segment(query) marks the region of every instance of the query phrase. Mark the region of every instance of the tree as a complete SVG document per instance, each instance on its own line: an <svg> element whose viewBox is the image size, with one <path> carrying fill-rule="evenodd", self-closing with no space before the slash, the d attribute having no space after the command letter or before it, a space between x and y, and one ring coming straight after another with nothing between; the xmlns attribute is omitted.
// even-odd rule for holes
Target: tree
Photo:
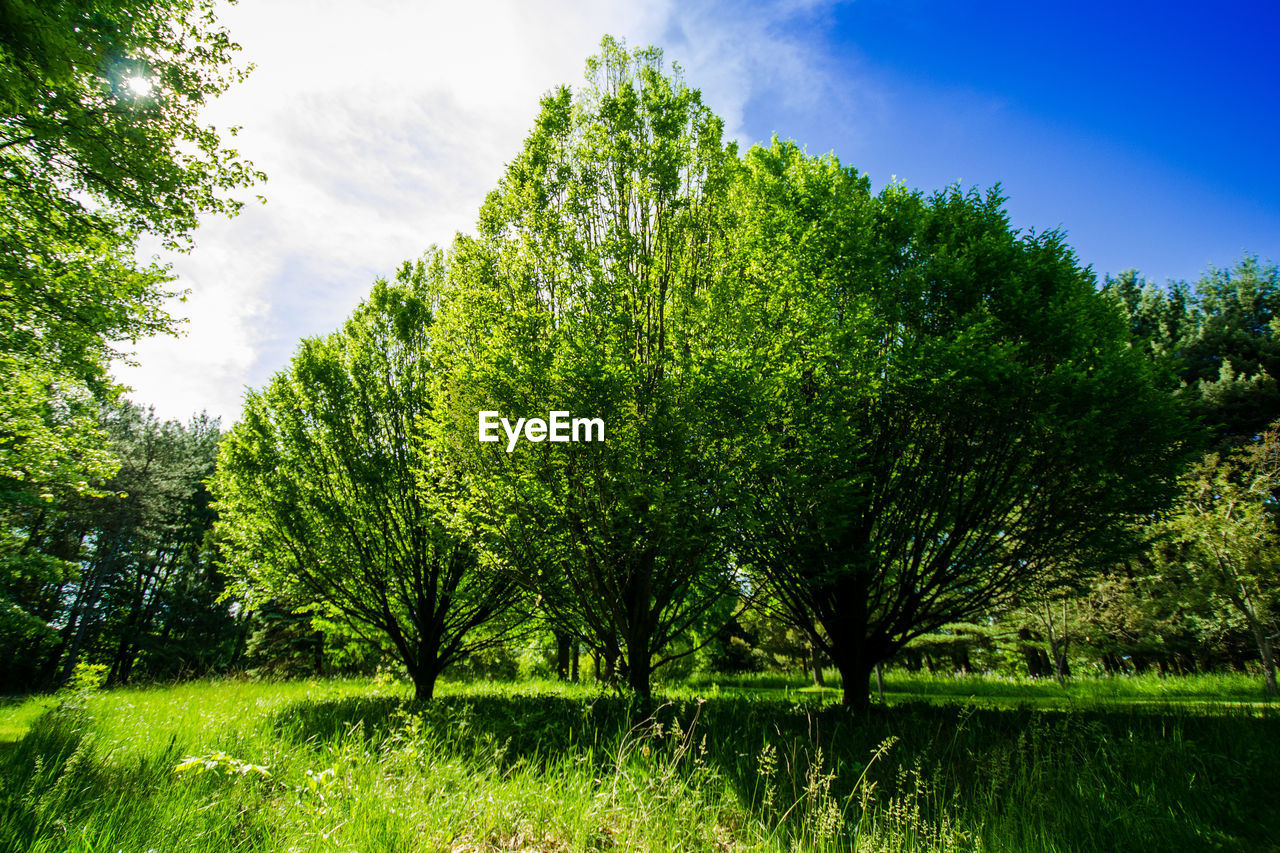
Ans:
<svg viewBox="0 0 1280 853"><path fill-rule="evenodd" d="M728 471L736 403L731 362L716 350L714 298L722 249L718 237L735 153L721 142L721 123L678 76L664 77L657 48L629 52L607 37L600 55L588 62L589 86L577 93L563 87L545 97L534 130L481 211L478 237L458 239L451 255L447 327L455 362L448 371L449 418L442 432L470 474L475 507L503 561L538 592L556 624L580 637L624 675L635 694L647 701L653 669L693 649L675 646L716 602L735 597L725 542ZM521 444L477 442L477 418L480 411L498 411L514 420L561 410L604 421L604 442Z"/></svg>
<svg viewBox="0 0 1280 853"><path fill-rule="evenodd" d="M1018 596L1020 606L998 615L999 624L1006 629L1012 629L1012 635L1017 638L1019 650L1027 664L1028 674L1034 677L1053 675L1062 687L1071 674L1069 654L1074 643L1083 639L1082 622L1082 590L1075 586L1052 585L1052 581L1025 591Z"/></svg>
<svg viewBox="0 0 1280 853"><path fill-rule="evenodd" d="M1135 336L1141 339L1153 359L1183 383L1182 394L1199 418L1211 431L1217 448L1257 436L1280 416L1280 297L1280 271L1275 264L1262 264L1255 255L1245 255L1233 267L1212 268L1193 285L1173 281L1165 291L1150 285L1132 270L1106 282L1105 291L1119 302Z"/></svg>
<svg viewBox="0 0 1280 853"><path fill-rule="evenodd" d="M138 663L152 677L214 668L212 660L233 622L224 603L216 601L223 589L223 578L216 570L205 540L215 520L204 481L212 473L221 434L218 421L201 414L185 425L175 421L162 422L151 412L126 402L114 413L109 429L113 437L112 449L122 460L122 468L108 484L113 496L104 499L84 498L83 506L95 523L88 560L82 566L80 589L87 611L79 615L75 648L89 648L83 637L96 638L95 662L107 663L110 683L128 684ZM74 669L74 652L63 663L64 678ZM196 640L192 647L183 640Z"/></svg>
<svg viewBox="0 0 1280 853"><path fill-rule="evenodd" d="M217 421L202 415L185 424L160 420L150 411L125 401L101 411L101 427L120 466L112 478L93 483L92 495L63 487L42 500L28 493L0 503L5 535L0 552L0 594L11 614L26 613L26 624L44 629L24 637L0 639L0 649L24 671L9 671L12 683L35 687L66 680L80 659L106 665L113 683L128 683L137 667L152 677L223 669L236 654L237 634L227 603L217 601L224 588L206 539L214 518L203 482L212 471L220 434Z"/></svg>
<svg viewBox="0 0 1280 853"><path fill-rule="evenodd" d="M1209 454L1182 479L1184 490L1181 504L1160 526L1181 548L1172 557L1190 567L1200 590L1221 608L1226 608L1244 620L1257 645L1268 695L1277 695L1275 640L1280 630L1280 610L1280 534L1277 530L1275 494L1280 490L1280 427L1272 426L1256 443L1230 451Z"/></svg>
<svg viewBox="0 0 1280 853"><path fill-rule="evenodd" d="M1280 320L1280 270L1273 264L1261 264L1256 256L1245 256L1231 268L1212 269L1194 285L1194 324L1177 344L1178 369L1204 420L1222 440L1250 439L1260 434L1280 416Z"/></svg>
<svg viewBox="0 0 1280 853"><path fill-rule="evenodd" d="M1134 271L1108 281L1105 290L1118 299L1136 337L1142 339L1155 363L1168 370L1182 384L1178 393L1206 428L1215 452L1201 464L1214 468L1243 444L1253 443L1280 415L1280 270L1248 253L1230 267L1212 268L1194 284L1173 281L1164 290L1145 283ZM1183 562L1183 546L1162 539L1146 555L1096 580L1091 598L1096 637L1114 666L1122 649L1139 669L1157 661L1162 668L1202 667L1224 658L1237 662L1250 634L1233 605L1204 587L1202 573Z"/></svg>
<svg viewBox="0 0 1280 853"><path fill-rule="evenodd" d="M1166 290L1148 282L1137 270L1126 270L1116 277L1107 276L1102 287L1103 294L1115 300L1129 325L1132 336L1155 358L1168 358L1176 352L1182 340L1193 331L1196 322L1192 307L1194 296L1191 287L1184 282L1171 282Z"/></svg>
<svg viewBox="0 0 1280 853"><path fill-rule="evenodd" d="M136 258L137 240L142 233L158 235L169 248L187 249L201 213L235 214L241 204L226 193L264 178L198 116L202 106L245 75L231 64L237 47L215 21L212 0L70 0L42 3L0 2L0 387L25 389L23 395L0 394L0 477L84 487L89 479L110 472L101 433L91 427L97 405L116 391L106 371L121 343L174 328L163 304L171 278L166 267Z"/></svg>
<svg viewBox="0 0 1280 853"><path fill-rule="evenodd" d="M380 281L338 334L303 341L288 370L275 376L264 391L247 394L243 418L223 441L214 485L227 570L234 577L236 593L252 604L316 605L345 619L350 627L372 643L391 647L409 670L418 700L430 699L440 670L468 654L499 642L520 613L521 596L511 577L490 569L457 519L458 484L435 446L421 438L420 423L431 415L437 354L433 346L433 295L425 262L403 265L394 282Z"/></svg>
<svg viewBox="0 0 1280 853"><path fill-rule="evenodd" d="M308 676L319 677L324 673L324 634L316 628L311 613L295 611L274 601L264 600L258 603L251 617L252 628L246 643L246 661L253 667L247 671L254 677L268 676L276 678Z"/></svg>
<svg viewBox="0 0 1280 853"><path fill-rule="evenodd" d="M872 196L866 180L831 157L810 159L793 145L776 142L748 153L739 206L744 299L742 347L757 373L759 463L745 470L749 498L737 545L761 581L768 584L843 674L846 705L864 708L870 671L912 639L1002 605L1050 573L1069 574L1114 558L1136 542L1132 530L1167 499L1183 456L1184 420L1171 397L1155 387L1153 371L1057 233L1021 235L1011 230L997 190L983 196L953 188L927 197L896 185Z"/></svg>

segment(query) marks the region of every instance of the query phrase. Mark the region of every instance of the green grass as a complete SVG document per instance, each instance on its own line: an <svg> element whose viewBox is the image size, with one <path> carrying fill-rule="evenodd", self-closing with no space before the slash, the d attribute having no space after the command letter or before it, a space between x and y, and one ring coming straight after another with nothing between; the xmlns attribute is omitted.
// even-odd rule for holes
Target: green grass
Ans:
<svg viewBox="0 0 1280 853"><path fill-rule="evenodd" d="M744 680L674 688L651 718L637 718L625 701L587 686L548 683L445 685L430 705L415 705L404 685L353 681L262 683L231 681L84 694L45 714L48 699L0 705L0 731L29 730L0 749L0 851L170 851L791 850L796 849L1048 851L1209 850L1280 850L1280 712L1261 704L1247 679L1081 681L1068 686L975 678L962 680L893 673L887 685L890 705L855 718L797 681Z"/></svg>
<svg viewBox="0 0 1280 853"><path fill-rule="evenodd" d="M55 704L51 697L24 697L14 696L0 698L0 747L20 740L39 717Z"/></svg>
<svg viewBox="0 0 1280 853"><path fill-rule="evenodd" d="M1162 677L1155 675L1075 678L1060 686L1054 679L982 675L949 675L892 670L884 674L885 700L890 705L913 701L949 703L957 701L987 707L1031 707L1066 710L1096 706L1175 705L1184 710L1213 710L1227 707L1280 708L1280 702L1265 695L1261 677L1241 673ZM832 702L840 697L840 679L837 673L827 673L827 687L821 689L802 676L771 673L728 677L711 675L700 676L691 682L691 687L704 693L735 693L764 696L783 696L801 700L814 695Z"/></svg>

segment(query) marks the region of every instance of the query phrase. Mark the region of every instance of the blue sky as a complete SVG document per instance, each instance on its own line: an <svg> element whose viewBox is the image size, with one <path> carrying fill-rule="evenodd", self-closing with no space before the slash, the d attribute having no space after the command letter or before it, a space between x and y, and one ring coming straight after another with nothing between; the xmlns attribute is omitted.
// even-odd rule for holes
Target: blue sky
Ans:
<svg viewBox="0 0 1280 853"><path fill-rule="evenodd" d="M173 309L187 320L185 337L145 340L119 375L164 416L184 418L201 408L234 421L246 387L258 387L286 364L300 338L336 329L377 277L473 224L478 206L528 132L540 94L558 83L576 84L603 34L663 47L743 146L777 135L794 138L812 153L832 152L882 185L895 176L916 188L1002 184L1015 227L1065 230L1080 259L1101 275L1135 267L1157 282L1198 277L1209 264L1228 266L1246 251L1280 262L1280 15L1271 4L1079 3L1067 5L870 0L777 0L755 3L595 0L478 0L474 3L367 0L358 7L335 0L257 0L224 9L220 16L257 70L207 111L210 122L243 126L237 146L271 177L261 190L269 201L232 220L209 220L199 230L195 252L170 259L190 298Z"/></svg>
<svg viewBox="0 0 1280 853"><path fill-rule="evenodd" d="M746 116L747 134L761 138L774 131L806 141L811 151L831 150L881 184L894 174L912 186L932 188L954 181L984 186L1001 181L1016 225L1064 229L1082 259L1102 275L1134 266L1156 281L1197 278L1208 264L1226 265L1248 250L1280 261L1280 6L1273 3L952 3L921 0L864 0L820 9L790 25L833 63L835 77L882 92L879 110L859 118L753 103Z"/></svg>

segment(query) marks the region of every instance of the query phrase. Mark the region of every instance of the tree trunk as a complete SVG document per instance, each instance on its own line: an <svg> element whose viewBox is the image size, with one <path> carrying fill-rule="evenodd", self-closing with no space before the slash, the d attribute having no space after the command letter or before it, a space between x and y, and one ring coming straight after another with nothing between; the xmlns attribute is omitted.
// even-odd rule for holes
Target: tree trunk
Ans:
<svg viewBox="0 0 1280 853"><path fill-rule="evenodd" d="M1046 626L1049 651L1049 657L1052 663L1055 676L1060 686L1065 687L1067 678L1071 675L1067 656L1069 643L1067 606L1064 600L1062 607L1062 615L1061 632L1055 631L1052 609L1047 606L1044 619Z"/></svg>
<svg viewBox="0 0 1280 853"><path fill-rule="evenodd" d="M810 643L810 659L812 663L814 684L819 687L825 687L826 683L819 651Z"/></svg>
<svg viewBox="0 0 1280 853"><path fill-rule="evenodd" d="M95 565L89 573L89 578L78 592L66 626L62 631L63 641L58 645L56 666L60 666L60 671L53 681L59 686L68 682L79 660L82 647L90 644L87 640L91 630L96 631L96 626L92 624L91 616L101 595L100 585L105 571Z"/></svg>
<svg viewBox="0 0 1280 853"><path fill-rule="evenodd" d="M110 687L123 686L127 681L127 676L122 677L124 666L124 661L127 653L128 643L127 639L122 638L117 645L116 651L111 662L106 681L106 686Z"/></svg>
<svg viewBox="0 0 1280 853"><path fill-rule="evenodd" d="M1249 622L1258 646L1263 669L1265 689L1268 696L1277 696L1277 680L1273 638L1266 633L1265 627L1258 620L1251 618Z"/></svg>
<svg viewBox="0 0 1280 853"><path fill-rule="evenodd" d="M880 703L884 704L883 662L877 662L874 669L875 673L877 693Z"/></svg>
<svg viewBox="0 0 1280 853"><path fill-rule="evenodd" d="M1051 633L1049 641L1054 674L1060 686L1066 686L1066 680L1070 675L1070 666L1066 655L1065 640L1055 639Z"/></svg>
<svg viewBox="0 0 1280 853"><path fill-rule="evenodd" d="M415 702L428 702L433 698L435 684L440 672L443 667L440 662L434 649L428 651L424 648L420 648L414 659L414 663L408 665L409 672L414 684L415 696Z"/></svg>
<svg viewBox="0 0 1280 853"><path fill-rule="evenodd" d="M567 632L558 630L554 632L557 649L557 662L556 666L557 680L566 681L569 677L572 635Z"/></svg>
<svg viewBox="0 0 1280 853"><path fill-rule="evenodd" d="M632 653L632 659L628 659L628 683L640 701L642 709L647 710L651 699L651 675L652 671L651 662L647 654L640 654Z"/></svg>
<svg viewBox="0 0 1280 853"><path fill-rule="evenodd" d="M847 653L835 663L842 677L843 689L843 705L853 711L866 711L870 705L870 690L869 681L874 665L859 649L856 653Z"/></svg>
<svg viewBox="0 0 1280 853"><path fill-rule="evenodd" d="M1039 641L1037 636L1028 628L1019 628L1017 637L1021 645L1021 652L1026 663L1029 676L1036 678L1051 674L1051 665L1047 656L1043 649L1036 645Z"/></svg>
<svg viewBox="0 0 1280 853"><path fill-rule="evenodd" d="M624 659L626 670L623 674L628 684L640 701L641 710L647 712L651 697L651 676L652 670L650 614L648 610L647 583L637 585L645 594L633 601L629 609L631 615L629 629L625 637L626 651Z"/></svg>
<svg viewBox="0 0 1280 853"><path fill-rule="evenodd" d="M132 643L122 641L117 653L112 673L108 680L108 684L112 686L123 686L130 682L132 668L136 661L138 653L138 647Z"/></svg>
<svg viewBox="0 0 1280 853"><path fill-rule="evenodd" d="M579 682L580 674L580 650L578 642L574 641L572 648L571 669L571 681L575 683Z"/></svg>
<svg viewBox="0 0 1280 853"><path fill-rule="evenodd" d="M324 658L324 632L317 631L314 638L313 653L313 675L320 678L323 674Z"/></svg>
<svg viewBox="0 0 1280 853"><path fill-rule="evenodd" d="M439 674L439 666L419 665L410 672L414 685L414 697L416 702L428 702L433 698L435 685Z"/></svg>

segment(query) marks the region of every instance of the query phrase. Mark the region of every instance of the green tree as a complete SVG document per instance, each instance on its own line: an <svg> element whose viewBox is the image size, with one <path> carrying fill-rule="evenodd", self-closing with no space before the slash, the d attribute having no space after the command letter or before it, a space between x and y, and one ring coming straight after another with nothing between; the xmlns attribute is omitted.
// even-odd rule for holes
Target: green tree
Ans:
<svg viewBox="0 0 1280 853"><path fill-rule="evenodd" d="M1183 338L1191 332L1196 323L1192 308L1193 295L1190 286L1183 282L1172 282L1166 290L1149 282L1135 270L1126 270L1116 277L1107 277L1102 288L1104 294L1116 300L1129 325L1133 337L1142 343L1150 355L1168 357L1176 351Z"/></svg>
<svg viewBox="0 0 1280 853"><path fill-rule="evenodd" d="M1223 440L1251 439L1267 429L1280 415L1280 312L1280 270L1273 264L1261 264L1256 256L1246 256L1231 268L1212 269L1194 285L1194 323L1179 343L1177 353L1181 378L1186 382L1205 423Z"/></svg>
<svg viewBox="0 0 1280 853"><path fill-rule="evenodd" d="M1280 533L1277 528L1275 492L1280 491L1280 429L1273 427L1256 443L1230 451L1209 454L1183 477L1184 494L1178 509L1160 525L1181 547L1172 557L1190 568L1200 590L1208 599L1244 621L1256 643L1269 696L1277 693L1275 639L1280 630L1277 606L1280 601Z"/></svg>
<svg viewBox="0 0 1280 853"><path fill-rule="evenodd" d="M248 393L243 417L223 442L214 484L225 563L238 595L251 604L269 601L291 607L317 605L346 619L350 627L370 642L391 648L407 666L418 700L430 699L440 670L470 653L499 642L520 611L521 598L510 576L490 569L457 519L458 485L436 447L421 439L419 426L432 412L435 361L432 293L425 263L403 266L393 283L379 281L340 333L303 341L289 368L275 376L264 391Z"/></svg>
<svg viewBox="0 0 1280 853"><path fill-rule="evenodd" d="M1213 268L1192 285L1173 281L1167 289L1156 288L1131 271L1107 282L1103 290L1117 300L1134 333L1161 368L1169 370L1183 386L1181 393L1213 436L1218 448L1260 435L1280 414L1280 271L1275 264L1263 264L1255 255L1246 255L1232 267Z"/></svg>
<svg viewBox="0 0 1280 853"><path fill-rule="evenodd" d="M458 356L448 372L449 415L442 432L472 476L475 504L500 558L541 595L544 607L563 630L579 635L647 701L653 669L693 649L680 643L718 601L735 598L725 540L729 452L736 406L729 360L715 350L715 294L723 251L718 237L735 153L721 142L721 123L678 76L664 77L657 48L628 51L606 37L600 55L588 62L589 85L577 93L564 86L545 97L533 131L480 213L478 238L460 238L450 258L449 350ZM478 443L477 420L479 411L498 411L512 420L560 411L604 420L604 442L551 444Z"/></svg>
<svg viewBox="0 0 1280 853"><path fill-rule="evenodd" d="M126 401L103 410L101 424L119 468L110 479L94 483L93 495L63 487L42 500L27 491L0 505L5 535L0 551L0 593L11 614L26 613L28 626L44 628L26 637L0 638L0 647L19 668L10 672L12 683L38 687L66 679L80 660L106 665L113 683L129 682L138 663L148 676L169 676L224 668L235 655L237 633L227 603L217 601L224 588L205 538L215 519L202 481L212 472L220 433L216 421L200 415L186 424L159 420L154 413Z"/></svg>
<svg viewBox="0 0 1280 853"><path fill-rule="evenodd" d="M1020 235L1011 229L997 191L981 196L952 189L927 197L894 185L872 196L866 180L831 157L811 159L789 143L749 151L739 206L744 297L742 346L758 374L760 463L747 469L750 515L740 527L739 550L842 672L847 706L864 707L870 670L912 639L994 609L1052 573L1071 574L1109 560L1134 544L1133 528L1168 497L1182 456L1183 418L1170 396L1155 387L1153 370L1131 342L1120 318L1056 233Z"/></svg>
<svg viewBox="0 0 1280 853"><path fill-rule="evenodd" d="M1280 339L1280 274L1274 264L1262 264L1255 255L1246 255L1230 267L1212 268L1194 284L1173 281L1164 290L1148 284L1132 271L1107 282L1105 290L1118 299L1136 337L1142 339L1155 364L1182 385L1178 393L1203 424L1219 456L1253 440L1280 416ZM1146 554L1096 578L1089 599L1093 635L1109 666L1116 666L1122 652L1138 669L1154 663L1177 670L1209 666L1224 659L1236 662L1239 647L1248 648L1250 630L1227 615L1236 612L1207 594L1192 568L1184 564L1178 547L1162 541Z"/></svg>
<svg viewBox="0 0 1280 853"><path fill-rule="evenodd" d="M171 277L166 267L136 258L137 240L144 232L159 236L169 248L186 249L201 213L235 214L241 204L227 193L264 177L199 118L200 108L245 74L231 63L238 48L215 22L212 0L60 0L40 3L8 0L0 4L0 387L0 477L84 487L89 479L110 472L101 432L92 428L96 406L115 391L107 371L121 344L174 327L163 306Z"/></svg>
<svg viewBox="0 0 1280 853"><path fill-rule="evenodd" d="M225 585L206 540L216 518L204 481L213 473L220 433L219 422L202 414L184 425L175 421L161 422L154 413L126 403L116 417L124 423L113 427L113 448L123 461L122 468L108 485L117 496L103 502L120 504L120 512L112 513L91 496L82 502L93 517L112 518L119 529L103 523L93 534L94 545L111 542L118 552L106 562L113 570L103 581L101 636L94 660L109 665L108 678L112 684L130 683L138 664L150 678L208 671L230 662L225 640L237 634L226 603L217 601Z"/></svg>
<svg viewBox="0 0 1280 853"><path fill-rule="evenodd" d="M246 661L252 668L247 671L253 676L284 677L322 676L324 669L324 634L315 627L312 613L297 612L275 601L263 600L258 603L251 616L251 627L246 646Z"/></svg>

